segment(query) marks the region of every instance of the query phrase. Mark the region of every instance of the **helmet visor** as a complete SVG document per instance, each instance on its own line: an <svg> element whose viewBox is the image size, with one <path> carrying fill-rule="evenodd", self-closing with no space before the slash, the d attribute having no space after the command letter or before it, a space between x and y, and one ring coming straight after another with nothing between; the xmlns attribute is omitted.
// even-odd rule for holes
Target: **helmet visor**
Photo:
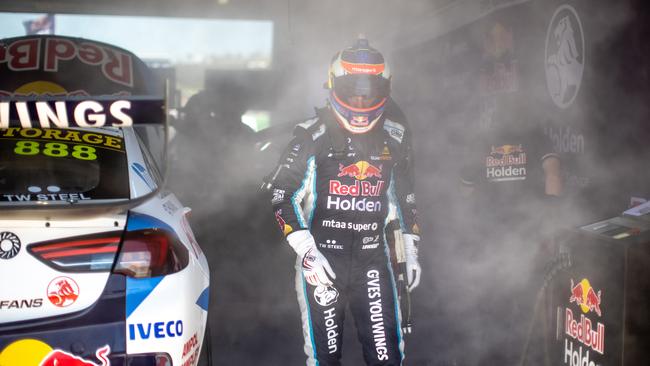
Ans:
<svg viewBox="0 0 650 366"><path fill-rule="evenodd" d="M379 103L389 95L389 80L377 75L359 74L348 74L334 79L334 92L340 100L357 108L371 108Z"/></svg>

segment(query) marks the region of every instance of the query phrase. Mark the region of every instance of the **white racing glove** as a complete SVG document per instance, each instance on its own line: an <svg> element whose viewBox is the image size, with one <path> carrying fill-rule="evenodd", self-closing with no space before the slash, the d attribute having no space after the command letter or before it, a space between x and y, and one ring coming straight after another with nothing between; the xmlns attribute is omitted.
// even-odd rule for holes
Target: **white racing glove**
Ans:
<svg viewBox="0 0 650 366"><path fill-rule="evenodd" d="M301 230L289 234L286 238L289 244L294 250L298 256L302 261L302 268L303 274L308 283L315 286L321 285L324 286L331 286L333 284L330 278L335 279L336 277L328 261L317 248L314 238L308 230Z"/></svg>
<svg viewBox="0 0 650 366"><path fill-rule="evenodd" d="M408 287L409 292L412 291L419 285L421 273L421 267L418 261L418 249L417 245L420 239L419 235L409 234L403 234L404 243L404 247L406 260L406 264Z"/></svg>

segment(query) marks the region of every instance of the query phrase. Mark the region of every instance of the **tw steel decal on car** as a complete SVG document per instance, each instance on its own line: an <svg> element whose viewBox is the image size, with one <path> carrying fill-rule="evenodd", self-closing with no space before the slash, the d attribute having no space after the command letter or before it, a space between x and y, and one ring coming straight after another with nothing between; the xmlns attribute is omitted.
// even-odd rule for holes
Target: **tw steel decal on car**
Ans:
<svg viewBox="0 0 650 366"><path fill-rule="evenodd" d="M5 47L0 47L0 64L5 63L10 70L18 72L42 69L47 72L58 72L60 61L78 60L89 66L98 66L106 79L125 86L132 87L133 81L132 60L131 56L114 48L89 42L76 43L70 40L62 38L45 38L45 50L41 55L41 38L30 38L15 41Z"/></svg>
<svg viewBox="0 0 650 366"><path fill-rule="evenodd" d="M145 323L129 324L128 327L130 340L141 339L146 340L152 338L157 339L179 337L183 335L183 322L180 320L173 320L171 321L165 321L150 323Z"/></svg>
<svg viewBox="0 0 650 366"><path fill-rule="evenodd" d="M43 298L35 298L33 299L7 300L0 300L0 310L7 309L13 309L34 308L38 308L42 306L43 302Z"/></svg>
<svg viewBox="0 0 650 366"><path fill-rule="evenodd" d="M16 235L11 232L6 231L0 233L0 259L4 259L7 260L15 257L19 252L21 248L21 243L19 239Z"/></svg>
<svg viewBox="0 0 650 366"><path fill-rule="evenodd" d="M48 344L42 341L34 339L22 339L13 342L5 347L0 353L0 364L11 366L15 365L26 366L110 366L110 360L108 359L111 349L109 345L105 345L95 351L95 356L100 363L97 363L92 360L88 360L81 357L60 349L54 349Z"/></svg>
<svg viewBox="0 0 650 366"><path fill-rule="evenodd" d="M34 195L30 194L3 194L2 196L3 200L10 202L29 201L35 200L38 201L69 201L90 200L91 198L86 196L82 193L71 193L53 194L38 194Z"/></svg>
<svg viewBox="0 0 650 366"><path fill-rule="evenodd" d="M58 307L66 307L74 303L77 299L80 293L79 285L70 277L61 276L54 279L50 282L47 288L47 297L52 304Z"/></svg>
<svg viewBox="0 0 650 366"><path fill-rule="evenodd" d="M485 160L486 172L486 177L488 181L494 182L518 180L526 180L526 164L527 160L526 153L521 144L515 145L507 145L496 146L492 146L491 150Z"/></svg>

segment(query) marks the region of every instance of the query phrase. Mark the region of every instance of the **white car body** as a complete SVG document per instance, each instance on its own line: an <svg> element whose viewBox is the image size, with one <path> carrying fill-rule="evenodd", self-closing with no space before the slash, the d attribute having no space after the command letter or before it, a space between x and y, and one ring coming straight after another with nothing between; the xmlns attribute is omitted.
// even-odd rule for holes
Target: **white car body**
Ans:
<svg viewBox="0 0 650 366"><path fill-rule="evenodd" d="M209 270L206 258L194 237L187 221L188 208L184 207L172 193L159 190L162 182L150 155L132 127L122 128L84 129L84 133L113 136L123 142L127 160L129 197L135 199L136 206L112 210L109 200L102 200L102 210L91 208L85 214L65 215L67 210L77 210L94 200L71 193L31 193L36 191L47 192L45 187L25 187L29 200L18 202L23 206L13 210L10 204L20 196L14 192L5 198L0 226L0 255L7 257L0 259L0 335L0 365L40 366L61 364L66 365L63 361L78 358L78 365L126 365L129 356L146 354L167 355L172 365L197 365L206 328L209 291ZM187 252L187 264L181 269L168 274L134 277L116 271L116 263L122 258L123 242L130 231L145 230L163 232L178 239L179 250ZM113 263L103 270L70 270L54 260L55 266L34 254L33 243L52 243L59 240L62 244L51 244L45 251L51 255L75 255L74 250L87 250L74 245L86 243L81 240L67 242L63 239L94 235L99 233L112 233L117 237L121 235L120 245L113 257ZM112 310L123 319L102 320L95 331L91 319L109 317ZM98 302L124 304L124 309L107 307L107 312ZM18 139L0 139L0 144L12 143ZM54 206L40 214L40 206ZM52 139L35 140L42 146ZM71 147L74 143L57 140L56 143L67 144ZM117 290L108 293L116 285Z"/></svg>

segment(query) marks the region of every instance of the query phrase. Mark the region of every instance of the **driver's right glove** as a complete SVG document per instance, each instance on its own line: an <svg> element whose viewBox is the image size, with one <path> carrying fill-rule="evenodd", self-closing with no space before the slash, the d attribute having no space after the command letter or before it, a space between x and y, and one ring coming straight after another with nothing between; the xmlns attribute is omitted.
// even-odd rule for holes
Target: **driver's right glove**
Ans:
<svg viewBox="0 0 650 366"><path fill-rule="evenodd" d="M331 280L337 278L328 261L317 248L314 238L308 230L301 230L289 234L286 238L289 244L294 250L298 256L302 260L301 265L304 276L308 283L314 286L322 285L323 286L330 286L333 284Z"/></svg>

